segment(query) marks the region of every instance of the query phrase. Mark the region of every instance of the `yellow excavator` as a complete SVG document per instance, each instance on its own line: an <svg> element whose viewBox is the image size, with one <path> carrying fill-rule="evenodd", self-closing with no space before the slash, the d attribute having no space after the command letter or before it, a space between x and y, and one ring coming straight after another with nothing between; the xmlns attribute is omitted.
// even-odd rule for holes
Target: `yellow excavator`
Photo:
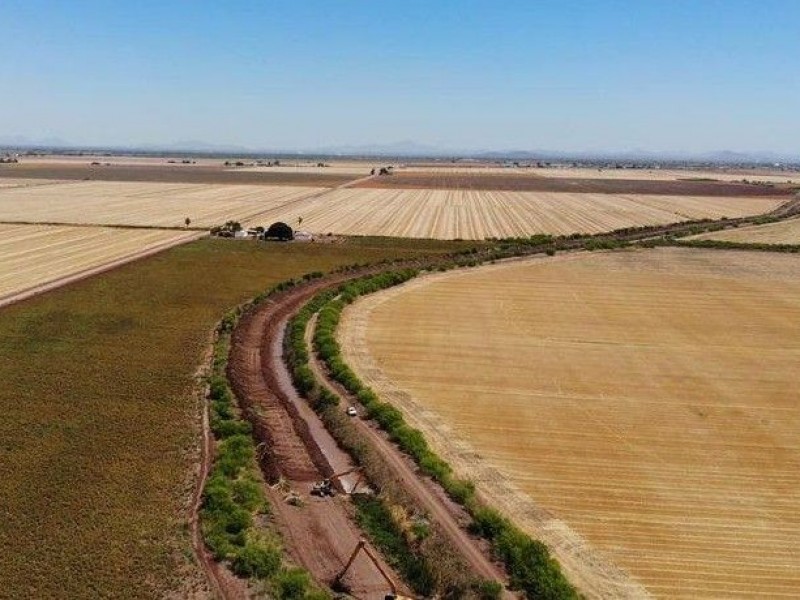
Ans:
<svg viewBox="0 0 800 600"><path fill-rule="evenodd" d="M362 482L363 478L362 467L359 466L345 471L334 474L330 477L318 482L314 483L310 491L311 495L317 496L322 498L335 496L338 490L334 483L338 482L338 486L344 493L351 494L356 493L358 487ZM355 472L359 472L359 476L350 490L345 490L340 478Z"/></svg>
<svg viewBox="0 0 800 600"><path fill-rule="evenodd" d="M374 565L385 580L391 591L384 596L384 600L415 600L411 597L405 596L398 594L397 586L390 574L384 569L381 563L367 544L366 540L361 538L356 546L344 568L337 574L332 583L331 588L337 591L349 591L342 581L349 570L356 558L359 552L364 552Z"/></svg>

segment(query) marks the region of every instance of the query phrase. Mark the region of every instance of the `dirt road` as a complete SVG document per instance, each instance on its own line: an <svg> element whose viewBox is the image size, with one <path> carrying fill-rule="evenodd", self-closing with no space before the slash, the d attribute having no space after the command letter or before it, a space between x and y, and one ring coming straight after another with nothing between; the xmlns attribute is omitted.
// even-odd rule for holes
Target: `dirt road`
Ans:
<svg viewBox="0 0 800 600"><path fill-rule="evenodd" d="M358 418L354 421L359 430L380 453L404 488L430 515L439 524L454 546L463 556L475 574L491 580L505 581L505 574L502 568L490 558L488 545L483 541L470 536L463 527L472 520L463 508L448 498L442 489L428 478L419 474L416 464L393 444L379 427L370 421ZM309 348L309 363L314 375L343 400L339 405L343 412L349 406L360 406L337 382L330 379L325 368L318 359L311 346L311 340L316 322L316 315L309 323L306 333L306 342ZM513 594L505 591L505 597L514 598Z"/></svg>
<svg viewBox="0 0 800 600"><path fill-rule="evenodd" d="M228 375L235 393L253 426L255 435L262 444L258 460L269 483L276 484L269 492L274 517L289 553L294 561L308 570L317 581L328 584L343 567L362 534L349 516L351 508L342 497L322 500L308 495L313 482L328 476L341 466L351 464L348 456L339 449L313 414L302 410L303 403L294 390L280 352L286 320L316 293L325 287L336 284L352 275L339 275L291 290L261 305L243 317L233 334ZM376 568L362 554L354 563L345 582L358 598L382 598L389 591L388 586ZM284 501L289 490L297 492L302 499L302 506L291 505Z"/></svg>

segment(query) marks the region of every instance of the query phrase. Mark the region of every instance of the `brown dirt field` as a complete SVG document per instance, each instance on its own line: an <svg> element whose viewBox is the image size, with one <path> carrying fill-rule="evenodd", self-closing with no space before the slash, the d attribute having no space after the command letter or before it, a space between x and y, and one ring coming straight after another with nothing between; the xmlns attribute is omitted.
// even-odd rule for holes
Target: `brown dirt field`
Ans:
<svg viewBox="0 0 800 600"><path fill-rule="evenodd" d="M482 494L552 548L566 570L591 597L637 596L636 589L606 588L625 579L604 579L620 567L656 597L795 597L800 585L800 517L800 408L797 403L797 365L800 360L800 330L788 325L800 322L800 258L790 255L672 248L537 259L427 277L359 301L345 313L341 334L346 359L365 380L393 401L459 471L476 479Z"/></svg>
<svg viewBox="0 0 800 600"><path fill-rule="evenodd" d="M540 177L525 174L503 173L454 173L438 172L432 173L399 171L390 176L377 177L361 183L354 187L390 189L434 189L563 192L581 193L716 196L789 196L793 193L790 188L778 186L752 185L732 182L712 181L662 181L651 179L632 179Z"/></svg>
<svg viewBox="0 0 800 600"><path fill-rule="evenodd" d="M180 183L279 185L319 187L335 187L354 179L352 175L347 173L307 172L273 172L266 168L257 172L214 166L200 165L118 164L91 166L88 162L76 163L66 162L26 162L0 166L0 182L4 178L23 179L89 180L104 181ZM112 162L111 157L102 162Z"/></svg>
<svg viewBox="0 0 800 600"><path fill-rule="evenodd" d="M496 164L488 164L437 166L410 164L397 167L405 171L420 171L426 173L510 175L545 178L600 179L646 180L658 180L662 181L696 179L710 179L722 181L739 182L745 179L751 182L789 183L800 184L800 172L776 169L740 169L719 167L715 168L624 168L620 169L561 166L541 167L503 167Z"/></svg>

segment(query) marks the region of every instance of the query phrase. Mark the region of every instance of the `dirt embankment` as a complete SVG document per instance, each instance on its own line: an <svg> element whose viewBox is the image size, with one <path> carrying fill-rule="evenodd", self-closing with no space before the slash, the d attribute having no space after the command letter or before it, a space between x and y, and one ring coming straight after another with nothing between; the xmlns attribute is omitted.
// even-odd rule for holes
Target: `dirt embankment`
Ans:
<svg viewBox="0 0 800 600"><path fill-rule="evenodd" d="M287 549L293 560L308 570L317 581L328 585L344 566L362 534L350 518L349 504L340 498L318 499L309 495L313 483L350 464L349 459L302 409L301 400L294 391L288 372L282 360L282 341L286 321L312 296L325 287L334 285L353 275L339 275L293 289L255 308L243 317L233 334L228 374L232 386L259 442L259 460L263 471L272 488L268 490L274 517ZM378 571L363 554L356 559L345 581L354 595L360 598L381 598L390 590ZM287 503L285 498L291 490L303 498L300 507Z"/></svg>
<svg viewBox="0 0 800 600"><path fill-rule="evenodd" d="M795 191L791 185L761 185L719 181L679 180L672 181L624 179L560 178L551 178L517 174L445 173L430 173L398 172L389 176L375 177L353 187L397 189L447 189L548 192L623 194L677 195L727 197L791 196Z"/></svg>

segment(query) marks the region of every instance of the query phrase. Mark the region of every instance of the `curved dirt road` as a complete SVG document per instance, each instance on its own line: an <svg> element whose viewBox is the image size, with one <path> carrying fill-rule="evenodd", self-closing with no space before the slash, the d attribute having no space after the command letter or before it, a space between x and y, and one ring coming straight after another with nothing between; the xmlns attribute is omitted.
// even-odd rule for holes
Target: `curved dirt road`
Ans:
<svg viewBox="0 0 800 600"><path fill-rule="evenodd" d="M449 499L441 488L427 477L420 475L416 464L393 444L379 427L369 421L357 418L354 422L363 435L378 451L406 490L432 517L441 527L455 548L460 552L474 573L484 578L503 582L507 582L503 568L490 558L488 544L484 541L471 536L465 530L463 524L469 523L471 519L462 507ZM325 368L318 359L311 345L311 340L316 322L316 316L310 320L306 333L306 342L309 348L309 364L315 376L343 400L339 405L344 412L348 405L359 405L337 382L330 379ZM504 589L504 597L515 598L513 594Z"/></svg>
<svg viewBox="0 0 800 600"><path fill-rule="evenodd" d="M248 419L253 424L255 437L262 442L259 461L268 482L275 485L268 492L274 517L289 553L295 562L308 570L317 581L328 585L342 568L362 535L350 517L351 508L343 497L322 500L308 495L313 482L328 476L342 464L351 464L348 456L339 449L321 425L301 409L303 403L291 386L289 374L282 360L282 341L286 320L317 292L354 276L349 274L336 276L297 287L275 297L252 310L242 318L233 334L228 373L232 387ZM390 588L377 570L362 553L353 564L345 581L354 596L361 598L383 598ZM285 500L288 490L296 491L302 499L302 506L289 505ZM392 572L384 562L384 568Z"/></svg>

